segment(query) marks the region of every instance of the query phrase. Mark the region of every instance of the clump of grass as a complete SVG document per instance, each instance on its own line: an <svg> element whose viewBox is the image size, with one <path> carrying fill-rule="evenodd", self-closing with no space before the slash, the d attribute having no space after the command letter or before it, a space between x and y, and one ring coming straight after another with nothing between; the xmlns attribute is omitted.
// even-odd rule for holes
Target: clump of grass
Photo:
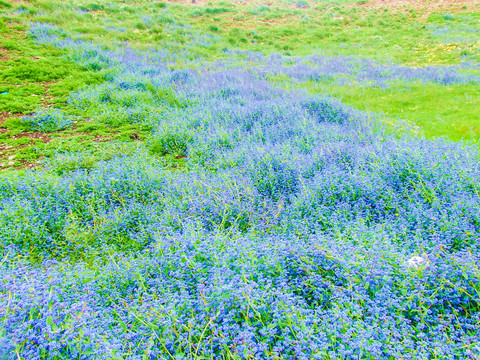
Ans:
<svg viewBox="0 0 480 360"><path fill-rule="evenodd" d="M0 1L0 8L11 8L12 6L13 5L8 2L1 0Z"/></svg>
<svg viewBox="0 0 480 360"><path fill-rule="evenodd" d="M185 128L172 126L164 124L158 132L153 135L150 141L150 150L154 153L162 156L167 155L172 155L178 157L182 157L186 156L188 146L192 139L192 135Z"/></svg>

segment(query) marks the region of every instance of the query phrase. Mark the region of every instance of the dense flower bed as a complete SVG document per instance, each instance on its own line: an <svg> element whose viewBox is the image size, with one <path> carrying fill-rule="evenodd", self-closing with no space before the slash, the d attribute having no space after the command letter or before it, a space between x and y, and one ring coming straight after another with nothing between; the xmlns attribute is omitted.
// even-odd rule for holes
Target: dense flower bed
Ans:
<svg viewBox="0 0 480 360"><path fill-rule="evenodd" d="M38 40L69 47L74 60L93 69L112 68L108 82L71 95L70 106L106 124L143 123L153 130L147 147L86 167L80 154L73 154L69 171L57 171L61 163L53 161L42 171L29 172L21 176L0 179L0 248L2 252L0 294L3 329L0 350L6 359L120 358L139 359L205 358L224 359L366 359L475 358L479 352L480 310L479 230L480 224L480 169L477 149L460 143L388 135L374 116L356 111L329 97L279 89L266 80L268 73L254 66L237 67L227 63L206 70L171 70L167 63L176 55L153 52L141 54L130 49L104 50L92 44L71 41L50 26L40 25L32 30ZM186 171L171 171L151 153L186 158ZM294 67L274 68L287 74ZM416 255L423 260L413 265L410 259Z"/></svg>

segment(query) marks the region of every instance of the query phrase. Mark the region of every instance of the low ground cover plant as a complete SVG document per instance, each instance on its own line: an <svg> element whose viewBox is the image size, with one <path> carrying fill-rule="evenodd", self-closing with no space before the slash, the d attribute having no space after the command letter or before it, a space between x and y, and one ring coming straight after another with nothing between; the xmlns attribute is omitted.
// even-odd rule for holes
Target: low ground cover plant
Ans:
<svg viewBox="0 0 480 360"><path fill-rule="evenodd" d="M47 110L38 112L22 118L21 123L27 126L29 130L33 131L50 132L61 130L63 130L73 124L73 120L64 115L61 110L54 108L50 108Z"/></svg>
<svg viewBox="0 0 480 360"><path fill-rule="evenodd" d="M462 359L476 359L480 353L480 171L478 146L472 143L421 137L401 128L394 132L384 124L387 116L360 110L328 94L308 91L307 80L327 86L366 82L365 87L392 87L400 81L437 86L478 86L478 73L458 66L414 68L403 65L387 65L359 58L269 55L252 52L225 51L223 59L197 58L192 62L184 56L197 45L185 42L183 50L140 48L128 43L106 45L44 21L29 24L29 35L43 46L63 51L65 58L86 71L103 74L103 82L73 90L61 109L52 107L21 119L30 132L48 132L52 137L74 126L93 132L96 128L125 131L129 140L77 151L58 151L35 170L3 173L0 177L0 359ZM145 31L160 21L203 42L192 29L176 22L163 2L158 17L135 19L135 30ZM74 16L118 10L118 4L79 4ZM191 17L222 16L235 11L227 4L197 12ZM273 13L262 6L251 11L252 16ZM135 10L122 7L123 14L135 14ZM311 4L293 3L295 10Z"/></svg>

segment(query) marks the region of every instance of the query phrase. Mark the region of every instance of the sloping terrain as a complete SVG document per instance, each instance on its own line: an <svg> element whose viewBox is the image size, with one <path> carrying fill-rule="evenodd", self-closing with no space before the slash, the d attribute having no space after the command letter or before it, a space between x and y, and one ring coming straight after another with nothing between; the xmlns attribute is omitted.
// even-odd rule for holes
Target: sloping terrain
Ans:
<svg viewBox="0 0 480 360"><path fill-rule="evenodd" d="M401 5L410 11L378 11L384 5L372 0L352 5L352 1L189 2L127 1L28 1L16 3L0 1L1 20L0 97L0 151L2 170L0 177L0 359L479 359L480 350L480 166L478 149L480 96L479 13L468 4L457 13L446 1L418 17L415 2Z"/></svg>

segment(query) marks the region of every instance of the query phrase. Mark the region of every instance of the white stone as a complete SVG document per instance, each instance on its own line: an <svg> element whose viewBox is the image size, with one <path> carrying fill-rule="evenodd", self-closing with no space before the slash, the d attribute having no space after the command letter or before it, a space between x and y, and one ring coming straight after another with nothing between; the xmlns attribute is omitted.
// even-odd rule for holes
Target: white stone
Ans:
<svg viewBox="0 0 480 360"><path fill-rule="evenodd" d="M428 261L426 258L419 256L412 256L407 262L407 266L411 268L417 268L421 266L424 267L428 266Z"/></svg>

